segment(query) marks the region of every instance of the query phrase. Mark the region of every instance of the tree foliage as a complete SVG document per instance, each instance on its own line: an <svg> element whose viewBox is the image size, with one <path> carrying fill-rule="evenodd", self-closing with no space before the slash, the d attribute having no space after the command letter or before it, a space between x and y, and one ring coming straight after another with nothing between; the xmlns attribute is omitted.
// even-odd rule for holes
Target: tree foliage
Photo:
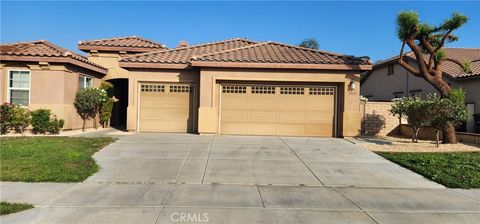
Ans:
<svg viewBox="0 0 480 224"><path fill-rule="evenodd" d="M309 38L304 40L297 46L301 47L313 49L319 49L319 45L317 40L314 38Z"/></svg>
<svg viewBox="0 0 480 224"><path fill-rule="evenodd" d="M418 142L418 134L421 128L425 126L430 125L433 118L432 112L430 109L432 101L427 101L414 97L405 97L407 98L402 98L394 101L391 111L392 114L407 118L408 123L412 126L413 132L412 138L412 142Z"/></svg>
<svg viewBox="0 0 480 224"><path fill-rule="evenodd" d="M437 129L442 130L449 126L456 127L466 120L468 117L468 112L464 102L465 92L460 89L453 89L451 94L445 98L438 97L435 95L430 95L424 100L414 97L408 97L394 100L394 102L390 111L394 115L407 118L408 123L411 125L414 132L412 138L412 142L418 142L418 133L422 127L428 126L432 126Z"/></svg>
<svg viewBox="0 0 480 224"><path fill-rule="evenodd" d="M81 89L78 93L77 91L76 97L74 102L74 106L77 112L82 119L83 121L82 127L82 131L85 131L85 127L86 123L87 120L95 117L97 113L99 107L100 101L100 96L98 90L94 88L84 88L86 89Z"/></svg>

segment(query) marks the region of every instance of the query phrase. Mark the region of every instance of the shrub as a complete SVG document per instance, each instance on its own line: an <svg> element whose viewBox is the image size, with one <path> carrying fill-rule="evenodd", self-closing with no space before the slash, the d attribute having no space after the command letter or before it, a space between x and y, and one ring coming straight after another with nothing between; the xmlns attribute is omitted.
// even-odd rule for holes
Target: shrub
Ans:
<svg viewBox="0 0 480 224"><path fill-rule="evenodd" d="M11 110L11 120L10 125L13 130L17 133L21 133L22 134L27 128L30 124L31 120L30 115L30 111L17 105L14 105Z"/></svg>
<svg viewBox="0 0 480 224"><path fill-rule="evenodd" d="M64 125L64 120L62 119L56 119L58 118L54 115L52 119L50 121L47 129L50 134L58 134L63 127Z"/></svg>
<svg viewBox="0 0 480 224"><path fill-rule="evenodd" d="M412 142L418 142L418 133L422 127L430 125L433 119L433 114L431 110L432 104L433 102L429 100L422 100L418 98L414 97L408 97L395 100L390 111L393 115L406 116L408 122L413 128Z"/></svg>
<svg viewBox="0 0 480 224"><path fill-rule="evenodd" d="M102 104L102 106L100 110L100 122L104 128L107 127L109 122L112 115L113 103L114 103L113 99L109 98L107 98Z"/></svg>
<svg viewBox="0 0 480 224"><path fill-rule="evenodd" d="M39 133L42 134L50 133L51 134L58 134L64 124L64 120L62 119L57 119L56 115L53 115L50 110L46 109L38 109L36 110L31 112L32 120L31 119L32 127L32 132L35 134Z"/></svg>
<svg viewBox="0 0 480 224"><path fill-rule="evenodd" d="M464 101L465 97L465 92L461 89L452 89L452 92L445 98L440 98L433 95L428 96L428 100L433 101L431 109L433 114L435 115L433 121L432 119L432 124L435 128L443 130L449 126L457 127L463 122L468 119L468 111Z"/></svg>
<svg viewBox="0 0 480 224"><path fill-rule="evenodd" d="M105 129L106 125L107 127L109 122L112 115L112 112L114 100L113 101L114 93L114 87L111 83L107 82L102 82L99 89L100 89L101 105L99 109L99 112L100 122Z"/></svg>
<svg viewBox="0 0 480 224"><path fill-rule="evenodd" d="M10 130L11 126L10 121L11 123L11 110L13 106L12 104L7 103L3 103L0 107L0 132L1 134L5 134Z"/></svg>
<svg viewBox="0 0 480 224"><path fill-rule="evenodd" d="M30 124L30 113L27 109L14 104L5 103L0 106L0 118L1 134L5 134L9 132L12 128L16 133L23 133Z"/></svg>

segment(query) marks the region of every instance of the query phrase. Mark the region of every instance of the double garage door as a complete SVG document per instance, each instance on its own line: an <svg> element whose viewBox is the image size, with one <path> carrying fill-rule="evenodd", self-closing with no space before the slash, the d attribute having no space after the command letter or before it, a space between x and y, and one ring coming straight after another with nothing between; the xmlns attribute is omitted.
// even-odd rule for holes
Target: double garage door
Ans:
<svg viewBox="0 0 480 224"><path fill-rule="evenodd" d="M139 132L194 132L196 108L195 103L194 84L179 84L157 83L140 83L139 116Z"/></svg>
<svg viewBox="0 0 480 224"><path fill-rule="evenodd" d="M306 136L335 136L335 108L336 88L331 86L316 86L248 84L222 84L220 89L219 134L265 135ZM195 132L197 107L195 102L196 96L193 84L144 83L140 85L139 114L139 131L144 132Z"/></svg>
<svg viewBox="0 0 480 224"><path fill-rule="evenodd" d="M321 136L330 137L335 136L335 102L336 88L327 86L306 86L264 85L222 85L221 92L220 133L225 134L268 135L305 136Z"/></svg>

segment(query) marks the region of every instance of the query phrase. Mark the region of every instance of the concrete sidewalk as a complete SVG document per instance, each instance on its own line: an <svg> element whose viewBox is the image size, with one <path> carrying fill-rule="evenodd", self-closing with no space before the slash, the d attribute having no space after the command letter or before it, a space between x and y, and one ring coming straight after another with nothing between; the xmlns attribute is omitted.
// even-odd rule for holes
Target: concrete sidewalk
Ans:
<svg viewBox="0 0 480 224"><path fill-rule="evenodd" d="M1 223L220 223L464 223L477 223L480 218L480 190L447 189L342 139L244 136L202 136L183 134L137 134L126 136L94 155L102 170L80 184L52 184L2 183L1 200L34 203L37 208L1 217Z"/></svg>

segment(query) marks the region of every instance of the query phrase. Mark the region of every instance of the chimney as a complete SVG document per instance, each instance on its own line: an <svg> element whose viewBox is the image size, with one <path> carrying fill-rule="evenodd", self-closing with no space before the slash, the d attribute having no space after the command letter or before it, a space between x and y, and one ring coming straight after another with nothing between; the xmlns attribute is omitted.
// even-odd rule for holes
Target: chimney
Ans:
<svg viewBox="0 0 480 224"><path fill-rule="evenodd" d="M177 48L186 47L188 46L188 43L186 41L182 40L181 42L180 40L179 46L178 44Z"/></svg>

